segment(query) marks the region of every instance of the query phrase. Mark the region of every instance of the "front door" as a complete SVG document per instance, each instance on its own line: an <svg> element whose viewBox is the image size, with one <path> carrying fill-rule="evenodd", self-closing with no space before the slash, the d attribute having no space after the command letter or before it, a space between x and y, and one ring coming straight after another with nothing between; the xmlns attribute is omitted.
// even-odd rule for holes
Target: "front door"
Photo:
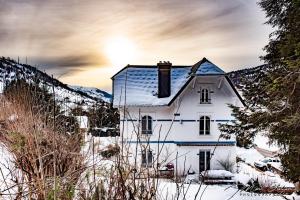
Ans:
<svg viewBox="0 0 300 200"><path fill-rule="evenodd" d="M209 170L210 168L210 150L200 150L199 155L198 153L199 157L199 173L203 172L201 171Z"/></svg>

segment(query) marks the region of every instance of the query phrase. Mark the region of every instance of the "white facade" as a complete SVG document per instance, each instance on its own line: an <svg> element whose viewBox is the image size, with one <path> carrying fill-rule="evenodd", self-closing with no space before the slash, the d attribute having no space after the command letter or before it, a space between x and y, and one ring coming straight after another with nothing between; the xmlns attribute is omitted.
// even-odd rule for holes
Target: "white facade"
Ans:
<svg viewBox="0 0 300 200"><path fill-rule="evenodd" d="M218 128L218 123L227 123L234 119L231 115L231 111L227 104L232 104L242 106L240 98L232 86L223 74L219 75L214 74L212 75L198 76L192 77L190 82L178 93L170 105L153 106L125 105L126 114L124 119L124 106L114 104L114 106L120 108L120 130L123 135L126 147L128 146L129 158L134 163L135 157L140 164L142 161L142 150L152 150L152 166L158 165L163 166L168 163L173 163L177 172L181 174L185 173L189 170L198 173L205 169L222 169L218 162L228 158L234 162L235 160L235 137L228 140L220 138L220 132ZM143 134L141 125L143 116L150 116L152 121L151 134ZM200 134L200 118L203 116L208 117L205 123L210 123L210 127L205 128L209 130L209 134ZM201 104L200 97L202 89L207 89L211 100L209 104ZM126 97L130 99L135 97Z"/></svg>

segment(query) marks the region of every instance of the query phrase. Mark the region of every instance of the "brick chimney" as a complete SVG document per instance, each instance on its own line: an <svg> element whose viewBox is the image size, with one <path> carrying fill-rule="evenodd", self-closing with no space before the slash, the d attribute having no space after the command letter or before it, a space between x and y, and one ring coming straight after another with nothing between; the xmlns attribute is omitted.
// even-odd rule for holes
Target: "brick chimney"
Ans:
<svg viewBox="0 0 300 200"><path fill-rule="evenodd" d="M160 98L169 97L171 94L171 73L172 63L168 62L163 62L159 61L161 62L157 63L158 71L158 98Z"/></svg>

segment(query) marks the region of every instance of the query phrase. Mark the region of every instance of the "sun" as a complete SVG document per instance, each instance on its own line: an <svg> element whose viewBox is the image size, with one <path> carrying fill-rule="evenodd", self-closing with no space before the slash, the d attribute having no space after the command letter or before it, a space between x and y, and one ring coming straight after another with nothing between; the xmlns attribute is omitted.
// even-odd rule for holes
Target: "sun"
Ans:
<svg viewBox="0 0 300 200"><path fill-rule="evenodd" d="M125 65L131 63L137 56L137 52L135 44L127 38L125 37L115 37L107 40L107 44L105 46L105 51L106 55L112 64L115 65L119 66L120 65Z"/></svg>

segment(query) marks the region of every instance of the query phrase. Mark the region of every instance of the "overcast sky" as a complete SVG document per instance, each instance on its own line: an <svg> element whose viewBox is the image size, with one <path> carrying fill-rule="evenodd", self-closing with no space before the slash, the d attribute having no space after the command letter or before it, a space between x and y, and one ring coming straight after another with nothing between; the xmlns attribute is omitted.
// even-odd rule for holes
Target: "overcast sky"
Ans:
<svg viewBox="0 0 300 200"><path fill-rule="evenodd" d="M36 65L41 69L57 77L64 82L71 84L97 87L110 91L111 87L110 77L127 64L154 64L162 60L170 61L175 65L192 65L204 57L206 57L226 71L262 64L258 57L264 53L262 49L267 43L271 28L263 24L266 20L264 14L254 0L128 0L111 0L107 1L93 0L89 1L75 0L0 0L0 56L15 58L19 56L22 62L27 58L29 64Z"/></svg>

